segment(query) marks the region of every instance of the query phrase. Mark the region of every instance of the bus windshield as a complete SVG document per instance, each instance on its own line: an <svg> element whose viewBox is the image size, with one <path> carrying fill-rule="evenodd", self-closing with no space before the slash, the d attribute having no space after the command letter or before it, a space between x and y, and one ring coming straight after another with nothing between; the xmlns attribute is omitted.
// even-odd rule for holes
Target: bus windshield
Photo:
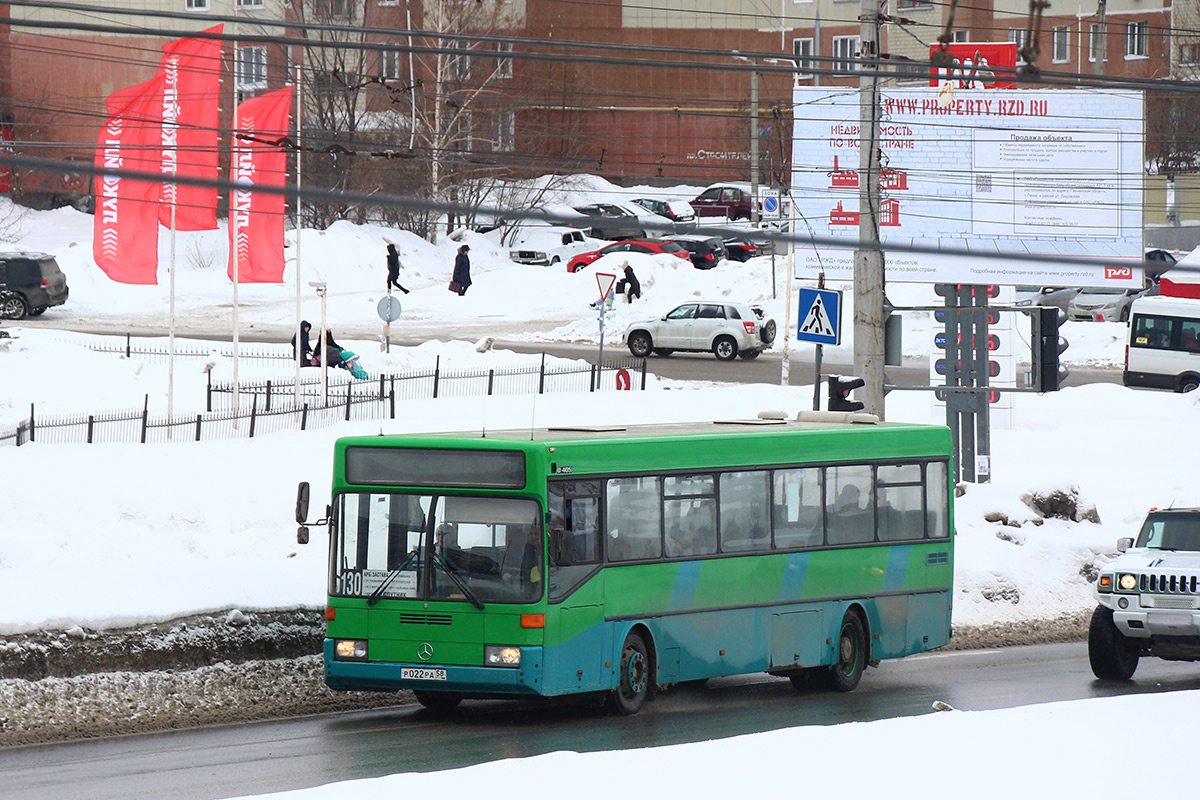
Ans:
<svg viewBox="0 0 1200 800"><path fill-rule="evenodd" d="M333 533L334 537L329 593L336 596L368 598L371 604L383 598L429 599L470 602L478 606L487 603L530 603L540 598L543 592L544 552L538 504L532 500L516 498L370 492L339 494L334 505Z"/></svg>

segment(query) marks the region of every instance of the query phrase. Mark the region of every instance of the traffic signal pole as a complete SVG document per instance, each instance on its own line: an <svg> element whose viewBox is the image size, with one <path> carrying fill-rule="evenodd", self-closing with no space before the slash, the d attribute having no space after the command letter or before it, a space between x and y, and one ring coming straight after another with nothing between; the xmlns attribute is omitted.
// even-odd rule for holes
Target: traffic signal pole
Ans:
<svg viewBox="0 0 1200 800"><path fill-rule="evenodd" d="M860 17L861 65L870 72L860 78L859 248L854 252L854 339L853 350L855 374L866 381L861 393L866 412L884 418L885 317L884 312L884 257L880 244L879 221L880 199L880 156L879 133L880 104L878 71L880 16L878 3L873 0L861 0Z"/></svg>

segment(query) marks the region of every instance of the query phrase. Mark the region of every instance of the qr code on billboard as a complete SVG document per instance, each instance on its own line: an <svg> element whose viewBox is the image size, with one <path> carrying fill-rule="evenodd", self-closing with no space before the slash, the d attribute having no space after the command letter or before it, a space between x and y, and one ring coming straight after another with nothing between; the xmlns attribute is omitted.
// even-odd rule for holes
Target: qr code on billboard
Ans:
<svg viewBox="0 0 1200 800"><path fill-rule="evenodd" d="M992 174L977 174L975 177L975 193L992 193Z"/></svg>

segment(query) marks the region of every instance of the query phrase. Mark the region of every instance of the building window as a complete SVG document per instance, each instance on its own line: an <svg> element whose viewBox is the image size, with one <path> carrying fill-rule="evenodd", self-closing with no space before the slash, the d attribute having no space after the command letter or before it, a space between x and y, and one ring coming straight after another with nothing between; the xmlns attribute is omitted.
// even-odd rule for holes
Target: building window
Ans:
<svg viewBox="0 0 1200 800"><path fill-rule="evenodd" d="M1127 58L1141 58L1147 56L1148 23L1144 21L1125 23L1125 54Z"/></svg>
<svg viewBox="0 0 1200 800"><path fill-rule="evenodd" d="M497 59L496 68L496 77L501 78L513 78L513 65L511 56ZM512 43L502 43L498 45L497 50L502 53L512 53Z"/></svg>
<svg viewBox="0 0 1200 800"><path fill-rule="evenodd" d="M1089 46L1089 61L1094 62L1096 59L1096 55L1105 43L1104 40L1105 33L1100 23L1092 23L1090 27ZM1103 60L1107 61L1107 51Z"/></svg>
<svg viewBox="0 0 1200 800"><path fill-rule="evenodd" d="M860 69L859 64L852 60L858 58L860 47L860 36L835 36L832 41L833 47L833 61L832 65L835 70L856 71Z"/></svg>
<svg viewBox="0 0 1200 800"><path fill-rule="evenodd" d="M185 9L188 11L209 11L209 4L208 0L185 0Z"/></svg>
<svg viewBox="0 0 1200 800"><path fill-rule="evenodd" d="M385 80L397 80L400 76L400 53L396 51L379 51L379 77Z"/></svg>
<svg viewBox="0 0 1200 800"><path fill-rule="evenodd" d="M238 47L236 65L237 85L239 89L250 89L265 88L267 84L266 73L266 48L261 46Z"/></svg>
<svg viewBox="0 0 1200 800"><path fill-rule="evenodd" d="M1056 26L1053 28L1052 43L1052 61L1055 63L1063 63L1069 61L1070 26Z"/></svg>
<svg viewBox="0 0 1200 800"><path fill-rule="evenodd" d="M967 43L971 41L970 36L970 32L967 30L957 30L952 33L952 43Z"/></svg>
<svg viewBox="0 0 1200 800"><path fill-rule="evenodd" d="M793 52L795 56L796 65L799 70L813 69L817 66L814 56L814 39L810 38L799 38L793 40ZM811 75L797 74L798 79L805 80L811 79Z"/></svg>
<svg viewBox="0 0 1200 800"><path fill-rule="evenodd" d="M1024 29L1008 29L1008 41L1017 45L1018 52L1025 47L1026 37L1027 31Z"/></svg>
<svg viewBox="0 0 1200 800"><path fill-rule="evenodd" d="M1180 50L1179 59L1181 64L1193 64L1200 63L1200 43L1188 43L1180 45Z"/></svg>
<svg viewBox="0 0 1200 800"><path fill-rule="evenodd" d="M927 9L933 7L933 0L900 0L899 4L899 8L904 9Z"/></svg>
<svg viewBox="0 0 1200 800"><path fill-rule="evenodd" d="M399 6L399 0L378 0L378 6Z"/></svg>
<svg viewBox="0 0 1200 800"><path fill-rule="evenodd" d="M515 113L511 110L498 112L496 120L496 151L501 152L512 152L515 148Z"/></svg>
<svg viewBox="0 0 1200 800"><path fill-rule="evenodd" d="M238 8L264 8L264 0L237 0L236 4Z"/></svg>
<svg viewBox="0 0 1200 800"><path fill-rule="evenodd" d="M464 54L449 56L448 69L446 77L449 80L465 81L469 80L471 71L470 58L465 53L470 49L468 43L459 41L451 44L451 48Z"/></svg>

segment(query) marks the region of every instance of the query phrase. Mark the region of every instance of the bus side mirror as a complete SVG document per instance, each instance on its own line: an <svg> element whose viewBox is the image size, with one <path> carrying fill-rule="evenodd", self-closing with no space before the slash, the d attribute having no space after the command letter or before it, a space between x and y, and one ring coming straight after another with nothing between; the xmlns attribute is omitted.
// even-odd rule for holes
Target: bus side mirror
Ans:
<svg viewBox="0 0 1200 800"><path fill-rule="evenodd" d="M309 541L309 529L304 525L300 525L297 531L297 543L301 545L306 545Z"/></svg>
<svg viewBox="0 0 1200 800"><path fill-rule="evenodd" d="M1123 553L1133 546L1133 539L1130 537L1122 537L1117 540L1117 548L1118 552Z"/></svg>
<svg viewBox="0 0 1200 800"><path fill-rule="evenodd" d="M310 487L308 482L300 482L298 487L295 514L296 522L303 526L307 517L310 499Z"/></svg>

